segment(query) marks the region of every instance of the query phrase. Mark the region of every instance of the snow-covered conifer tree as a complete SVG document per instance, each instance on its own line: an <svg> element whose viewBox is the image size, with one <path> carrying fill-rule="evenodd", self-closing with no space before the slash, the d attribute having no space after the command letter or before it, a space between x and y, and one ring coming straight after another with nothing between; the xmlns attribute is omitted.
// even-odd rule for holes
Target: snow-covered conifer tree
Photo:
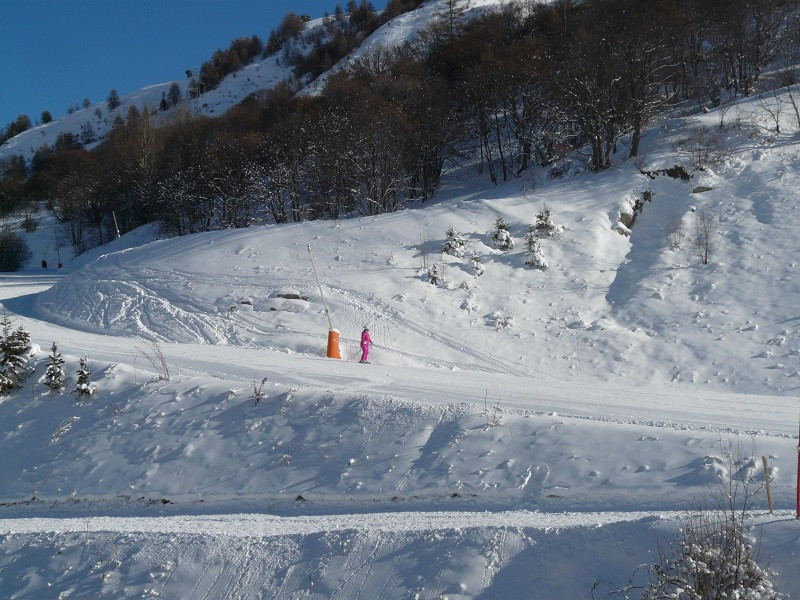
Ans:
<svg viewBox="0 0 800 600"><path fill-rule="evenodd" d="M481 261L480 255L477 253L473 253L471 260L471 265L473 273L476 277L480 277L484 272L484 267Z"/></svg>
<svg viewBox="0 0 800 600"><path fill-rule="evenodd" d="M82 357L80 360L80 364L76 376L76 386L74 390L79 400L82 400L88 396L93 395L97 388L90 382L91 371L88 370L86 357Z"/></svg>
<svg viewBox="0 0 800 600"><path fill-rule="evenodd" d="M446 231L446 237L442 251L442 252L453 256L462 257L468 244L468 240L459 234L455 229L451 227Z"/></svg>
<svg viewBox="0 0 800 600"><path fill-rule="evenodd" d="M506 251L514 248L514 243L509 231L508 230L508 226L502 217L497 216L495 223L495 228L492 237L495 247L501 250Z"/></svg>
<svg viewBox="0 0 800 600"><path fill-rule="evenodd" d="M531 225L525 239L526 247L530 255L529 259L525 261L527 265L543 270L549 266L541 248L541 243L537 234L538 229Z"/></svg>
<svg viewBox="0 0 800 600"><path fill-rule="evenodd" d="M552 220L551 209L547 204L544 204L541 212L537 213L535 228L538 235L550 237L555 235L558 233L559 229Z"/></svg>
<svg viewBox="0 0 800 600"><path fill-rule="evenodd" d="M428 268L427 273L429 278L429 282L433 285L437 285L445 280L443 276L442 268L435 263Z"/></svg>
<svg viewBox="0 0 800 600"><path fill-rule="evenodd" d="M30 334L20 326L16 331L11 332L11 319L5 314L0 321L2 329L2 338L0 338L0 392L6 392L13 388L26 379L30 372L26 355L30 348Z"/></svg>
<svg viewBox="0 0 800 600"><path fill-rule="evenodd" d="M63 381L65 376L62 366L65 362L58 350L55 341L50 349L52 353L49 357L50 361L45 374L42 378L41 383L48 386L53 391L59 391L63 389L64 385Z"/></svg>

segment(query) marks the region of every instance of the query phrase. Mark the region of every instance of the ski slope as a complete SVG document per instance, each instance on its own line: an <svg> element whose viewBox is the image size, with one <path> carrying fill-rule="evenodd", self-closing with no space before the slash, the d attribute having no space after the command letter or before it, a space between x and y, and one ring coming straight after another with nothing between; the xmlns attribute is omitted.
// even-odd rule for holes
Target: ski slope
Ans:
<svg viewBox="0 0 800 600"><path fill-rule="evenodd" d="M749 127L727 130L735 153L689 182L646 177L624 160L616 170L551 181L542 175L492 188L467 172L453 174L435 204L383 216L226 231L162 240L148 227L65 264L64 270L37 268L40 259L53 251L51 221L29 237L34 254L30 268L0 279L0 302L16 324L28 329L40 350L32 360L36 370L20 391L0 400L0 593L3 597L334 598L590 598L644 582L659 539L668 539L685 508L708 499L733 476L763 481L761 456L766 457L776 513L769 516L763 492L754 498L751 522L763 562L770 559L778 588L791 596L800 592L795 562L800 532L794 513L797 451L797 314L791 300L800 292L795 271L798 168L795 133L778 139L759 126L757 107L744 101L736 107ZM720 227L710 265L700 265L689 243L675 248L662 230L675 217L689 225L699 207L715 211ZM562 232L542 243L550 268L530 270L520 237L545 202ZM647 168L663 168L682 158L674 149L698 121L675 120L647 136ZM447 227L455 227L483 257L485 273L476 278L466 259L440 253ZM53 340L66 358L67 390L52 395L40 382ZM324 358L328 323L310 263L311 245L332 321L341 334L342 361ZM627 237L616 231L620 208L647 188L654 194ZM70 392L80 356L88 356L98 394L79 404ZM518 246L508 253L491 246L491 228L497 214L509 222ZM367 324L375 341L371 365L358 365L357 337ZM169 372L168 380L146 356L154 339ZM424 264L441 265L445 283L430 285Z"/></svg>
<svg viewBox="0 0 800 600"><path fill-rule="evenodd" d="M40 259L56 264L52 218L42 213L41 229L29 236L33 262L20 273L0 275L0 304L16 325L26 327L38 349L26 385L0 402L0 598L599 598L647 579L641 566L656 559L658 541L668 540L686 508L710 499L734 477L763 481L762 456L766 457L775 514L770 516L763 492L754 497L750 522L763 562L771 561L777 587L790 597L800 595L800 523L795 518L800 362L797 262L800 173L798 125L785 113L781 136L775 134L757 98L702 115L668 120L646 133L639 164L626 160L623 143L612 170L592 175L575 166L562 180L535 170L495 188L469 168L449 173L435 201L385 216L213 232L160 240L154 227L142 228L76 259L60 248L64 269L41 270ZM195 109L217 115L249 92L287 77L280 64L257 62L204 96ZM640 172L691 164L686 142L702 126L721 133L724 145L713 164L687 182ZM355 56L413 38L437 7L432 2L383 26ZM31 155L40 144L79 126L93 107L11 139L0 151ZM549 206L560 233L541 242L549 269L527 267L523 237L543 206ZM700 210L710 211L717 225L710 264L700 265L690 234ZM66 358L66 390L53 394L40 382L53 341ZM79 358L87 356L97 394L79 404L71 393ZM507 253L492 246L492 226L499 215L507 221L517 246ZM470 241L464 258L441 254L445 233L452 226ZM325 306L341 336L342 361L324 358L328 328ZM627 236L618 219L646 191L653 195ZM358 364L358 339L367 325L375 342L370 365ZM123 105L157 102L166 83L123 98ZM425 270L435 263L445 277L434 287ZM475 276L468 257L481 256L486 273ZM314 277L308 247L316 258L325 304ZM678 223L684 233L681 244L668 236ZM476 11L498 3L472 0ZM164 360L151 361L153 341Z"/></svg>

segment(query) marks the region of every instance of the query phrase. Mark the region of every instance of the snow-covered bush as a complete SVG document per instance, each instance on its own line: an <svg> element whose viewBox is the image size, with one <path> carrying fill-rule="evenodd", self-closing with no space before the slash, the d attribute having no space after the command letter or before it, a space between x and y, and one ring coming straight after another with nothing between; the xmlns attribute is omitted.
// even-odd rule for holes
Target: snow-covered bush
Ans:
<svg viewBox="0 0 800 600"><path fill-rule="evenodd" d="M513 249L514 243L510 233L508 230L508 224L502 219L504 218L498 216L496 219L494 231L491 237L496 248L505 251Z"/></svg>
<svg viewBox="0 0 800 600"><path fill-rule="evenodd" d="M711 493L711 508L705 505L686 512L679 525L672 541L666 545L658 543L658 560L648 568L650 577L642 598L646 600L704 600L708 599L773 600L784 597L774 589L770 578L776 574L767 567L759 566L756 541L748 530L748 512L751 501L761 491L753 456L745 456L739 448L723 448L723 458L719 461L724 466L718 488Z"/></svg>
<svg viewBox="0 0 800 600"><path fill-rule="evenodd" d="M474 252L471 258L471 266L473 273L476 277L480 277L485 271L484 267L481 261L480 255Z"/></svg>
<svg viewBox="0 0 800 600"><path fill-rule="evenodd" d="M535 228L538 235L544 237L551 237L557 234L560 229L553 221L550 207L546 204L544 204L541 211L536 214L536 219Z"/></svg>
<svg viewBox="0 0 800 600"><path fill-rule="evenodd" d="M40 381L53 391L59 391L63 389L64 385L64 380L65 374L61 366L66 362L58 351L56 343L54 341L51 348L51 353L48 357L50 361L45 374Z"/></svg>
<svg viewBox="0 0 800 600"><path fill-rule="evenodd" d="M538 269L545 269L548 267L548 263L544 255L541 247L541 243L538 237L538 228L531 225L525 239L526 248L530 256L525 262L528 265Z"/></svg>
<svg viewBox="0 0 800 600"><path fill-rule="evenodd" d="M0 393L4 393L18 386L30 373L30 369L26 355L30 349L30 334L20 326L16 331L11 332L11 320L5 315L0 321L2 329L2 337L0 341Z"/></svg>
<svg viewBox="0 0 800 600"><path fill-rule="evenodd" d="M88 396L94 395L96 388L90 381L91 373L88 369L86 357L82 357L79 364L79 368L76 374L76 386L74 390L79 400L83 400Z"/></svg>
<svg viewBox="0 0 800 600"><path fill-rule="evenodd" d="M767 567L761 567L756 561L755 541L745 530L743 521L726 511L719 512L703 510L687 513L679 527L673 542L666 547L659 545L659 561L650 567L650 580L643 594L645 600L677 599L696 600L735 598L751 600L771 600L783 597L774 589L770 579L775 573Z"/></svg>
<svg viewBox="0 0 800 600"><path fill-rule="evenodd" d="M498 330L511 328L513 325L513 315L501 310L496 310L487 317L488 324Z"/></svg>
<svg viewBox="0 0 800 600"><path fill-rule="evenodd" d="M429 281L432 285L438 285L444 282L444 276L443 269L440 265L434 264L427 269L427 274Z"/></svg>
<svg viewBox="0 0 800 600"><path fill-rule="evenodd" d="M459 234L455 229L451 227L446 231L446 238L443 247L442 252L449 255L459 257L463 257L468 244L468 240Z"/></svg>

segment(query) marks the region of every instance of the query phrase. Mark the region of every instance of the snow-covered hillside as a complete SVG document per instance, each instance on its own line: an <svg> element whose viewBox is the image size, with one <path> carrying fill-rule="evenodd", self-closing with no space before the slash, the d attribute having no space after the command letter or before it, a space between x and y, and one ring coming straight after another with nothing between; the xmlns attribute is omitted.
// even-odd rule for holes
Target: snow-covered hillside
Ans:
<svg viewBox="0 0 800 600"><path fill-rule="evenodd" d="M790 191L800 185L796 147L748 139L758 130L749 126L728 130L728 144L738 148L720 164L696 173L690 181L641 174L631 160L604 174L553 181L539 175L487 189L479 178L455 182L436 205L381 217L217 232L185 239L166 240L137 250L105 256L42 295L37 306L51 319L71 326L126 335L142 334L166 341L271 347L312 354L322 351L321 329L327 325L307 249L309 243L317 257L335 327L340 330L350 359L354 356L362 325L372 326L383 364L421 364L451 368L466 367L535 377L547 381L601 381L623 386L677 383L741 393L793 394L800 371L796 315L790 298L798 294L793 231L797 208ZM647 169L653 171L688 161L679 144L702 120L673 121L651 133ZM550 267L542 271L526 266L525 233L546 204L561 232L541 243ZM694 223L701 210L712 216L717 229L709 264L701 265L692 242ZM618 232L619 211L646 192L652 193L628 238ZM494 249L490 235L497 215L505 219L516 242L512 251ZM441 254L446 232L452 226L470 242L463 258ZM681 221L685 239L675 248L664 226ZM444 283L432 287L425 266L436 265L444 272ZM469 263L473 252L479 255L486 272L476 278ZM754 304L753 299L764 288L782 290ZM738 110L754 109L745 102ZM701 185L711 190L693 193Z"/></svg>
<svg viewBox="0 0 800 600"><path fill-rule="evenodd" d="M755 99L697 116L671 119L646 132L639 161L627 160L624 143L607 172L587 173L577 154L561 179L536 170L496 187L469 168L449 173L434 201L377 217L266 226L158 240L157 227L141 228L75 259L58 239L58 224L42 211L40 229L26 236L34 254L24 271L0 276L0 303L5 314L32 334L34 371L21 388L0 400L0 598L404 598L431 599L604 598L624 588L635 598L662 543L671 539L685 508L715 499L732 478L763 482L765 456L775 511L771 516L763 490L753 498L748 523L763 565L770 560L776 586L789 597L800 595L800 521L795 519L800 371L798 249L800 126L788 111L777 135L763 101ZM219 114L249 90L287 76L277 64L266 60L240 72L203 97L204 110ZM437 6L432 2L383 26L363 48L409 39ZM524 237L546 205L558 232L540 241L547 269L530 267ZM76 114L13 139L15 153L34 151L39 140L80 125ZM53 341L66 360L64 391L52 393L42 382ZM79 402L73 392L80 358L87 357L96 393ZM692 238L701 215L710 217L709 261L703 265ZM507 222L515 247L500 251L491 240L497 217ZM462 257L441 253L450 227L469 241ZM367 325L375 343L368 365L359 364L358 339ZM341 335L341 360L325 358L329 322ZM162 86L122 99L158 103ZM620 222L639 199L645 202L632 227ZM694 170L698 139L705 140L705 170ZM688 181L665 174L677 164L693 176ZM320 278L325 305L314 275L309 246ZM471 260L477 254L484 271L478 277ZM475 11L499 3L473 0ZM433 265L442 281L430 283Z"/></svg>
<svg viewBox="0 0 800 600"><path fill-rule="evenodd" d="M159 120L166 122L176 110L188 110L210 116L219 116L254 92L275 87L280 83L292 81L293 71L279 53L265 58L259 57L240 70L226 76L215 89L202 92L196 99L189 99L188 90L190 79L177 72L174 80L149 86L121 96L120 106L109 112L107 101L103 100L47 123L35 126L0 145L0 160L19 154L29 161L43 145L53 146L60 135L70 133L80 137L81 128L89 124L98 139L102 139L111 128L117 116L126 117L131 106L135 106L140 110L147 106L150 110L158 109L163 95L168 94L173 81L179 85L184 102L178 107L157 114ZM443 10L443 0L435 0L425 4L418 9L401 15L385 24L333 70L345 68L376 48L390 48L415 39L424 26ZM502 0L471 0L468 13L462 18L472 18L484 11L498 8L503 4ZM316 80L308 82L303 92L314 93L321 89L328 77L328 72ZM306 24L305 38L313 37L324 24L324 19L315 19ZM296 52L309 51L301 42L294 42ZM199 62L207 57L198 57Z"/></svg>
<svg viewBox="0 0 800 600"><path fill-rule="evenodd" d="M683 150L696 127L718 128L719 113L671 121L647 133L644 161L594 175L573 170L562 180L536 175L493 188L467 171L452 174L435 204L378 217L222 231L148 243L155 231L138 231L91 255L42 272L37 262L53 250L49 221L29 238L35 251L29 268L2 281L3 307L43 350L35 357L35 373L21 390L0 401L2 488L0 519L0 588L4 597L47 596L175 597L512 598L598 597L625 586L640 564L653 560L657 540L670 537L682 510L737 474L762 479L761 455L767 458L776 515L768 516L763 494L754 499L753 525L782 591L794 595L800 587L793 561L800 543L800 528L794 518L798 358L795 271L798 169L796 126L787 121L780 137L768 131L756 102L743 102L725 114L728 152L689 181L639 173L692 163ZM541 243L549 268L530 268L522 236L546 203L560 232ZM709 264L703 266L689 241L693 220L705 209L717 225ZM40 382L53 340L67 359L67 390L53 395ZM324 358L328 325L307 247L311 245L332 321L342 336L342 361ZM88 356L98 393L78 404L71 393L80 356ZM508 252L493 248L490 234L497 215L507 222L516 246ZM647 190L653 193L626 237L618 215ZM441 254L446 231L451 226L470 241L464 257ZM367 324L375 341L370 365L358 364L357 338ZM425 265L439 265L445 281L432 286ZM478 278L469 264L474 251L486 270ZM674 235L676 218L684 221L685 239L677 245ZM156 341L165 361L146 359L154 348L145 338Z"/></svg>
<svg viewBox="0 0 800 600"><path fill-rule="evenodd" d="M164 95L169 93L169 89L173 82L178 84L184 101L176 108L157 113L158 122L167 122L176 110L187 110L210 116L219 116L251 94L260 90L274 88L277 84L291 80L292 70L281 63L279 55L273 55L266 58L258 58L238 71L225 77L216 88L204 92L194 99L189 98L188 89L191 79L177 73L174 80L149 86L121 96L119 106L110 112L106 99L45 124L40 124L10 139L0 146L0 160L15 155L20 155L29 161L42 146L53 146L60 135L70 133L80 137L83 127L90 125L97 139L102 140L111 128L117 117L126 118L130 108L157 110ZM308 23L309 29L321 26L322 19Z"/></svg>

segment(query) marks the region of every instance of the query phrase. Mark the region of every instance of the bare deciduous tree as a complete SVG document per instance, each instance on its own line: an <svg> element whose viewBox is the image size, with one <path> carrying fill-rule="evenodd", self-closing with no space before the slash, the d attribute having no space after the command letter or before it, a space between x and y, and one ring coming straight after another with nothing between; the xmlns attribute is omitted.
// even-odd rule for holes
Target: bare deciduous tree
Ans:
<svg viewBox="0 0 800 600"><path fill-rule="evenodd" d="M695 212L694 230L692 239L693 245L702 264L707 265L711 255L716 248L718 232L718 220L715 214L707 209L703 208Z"/></svg>
<svg viewBox="0 0 800 600"><path fill-rule="evenodd" d="M784 99L776 92L769 94L763 94L759 96L759 104L764 111L766 112L773 127L774 132L777 134L781 133L780 123L784 105Z"/></svg>
<svg viewBox="0 0 800 600"><path fill-rule="evenodd" d="M680 218L676 218L664 225L664 231L670 244L671 248L676 250L682 247L683 242L685 238L685 230L683 224L683 220Z"/></svg>

